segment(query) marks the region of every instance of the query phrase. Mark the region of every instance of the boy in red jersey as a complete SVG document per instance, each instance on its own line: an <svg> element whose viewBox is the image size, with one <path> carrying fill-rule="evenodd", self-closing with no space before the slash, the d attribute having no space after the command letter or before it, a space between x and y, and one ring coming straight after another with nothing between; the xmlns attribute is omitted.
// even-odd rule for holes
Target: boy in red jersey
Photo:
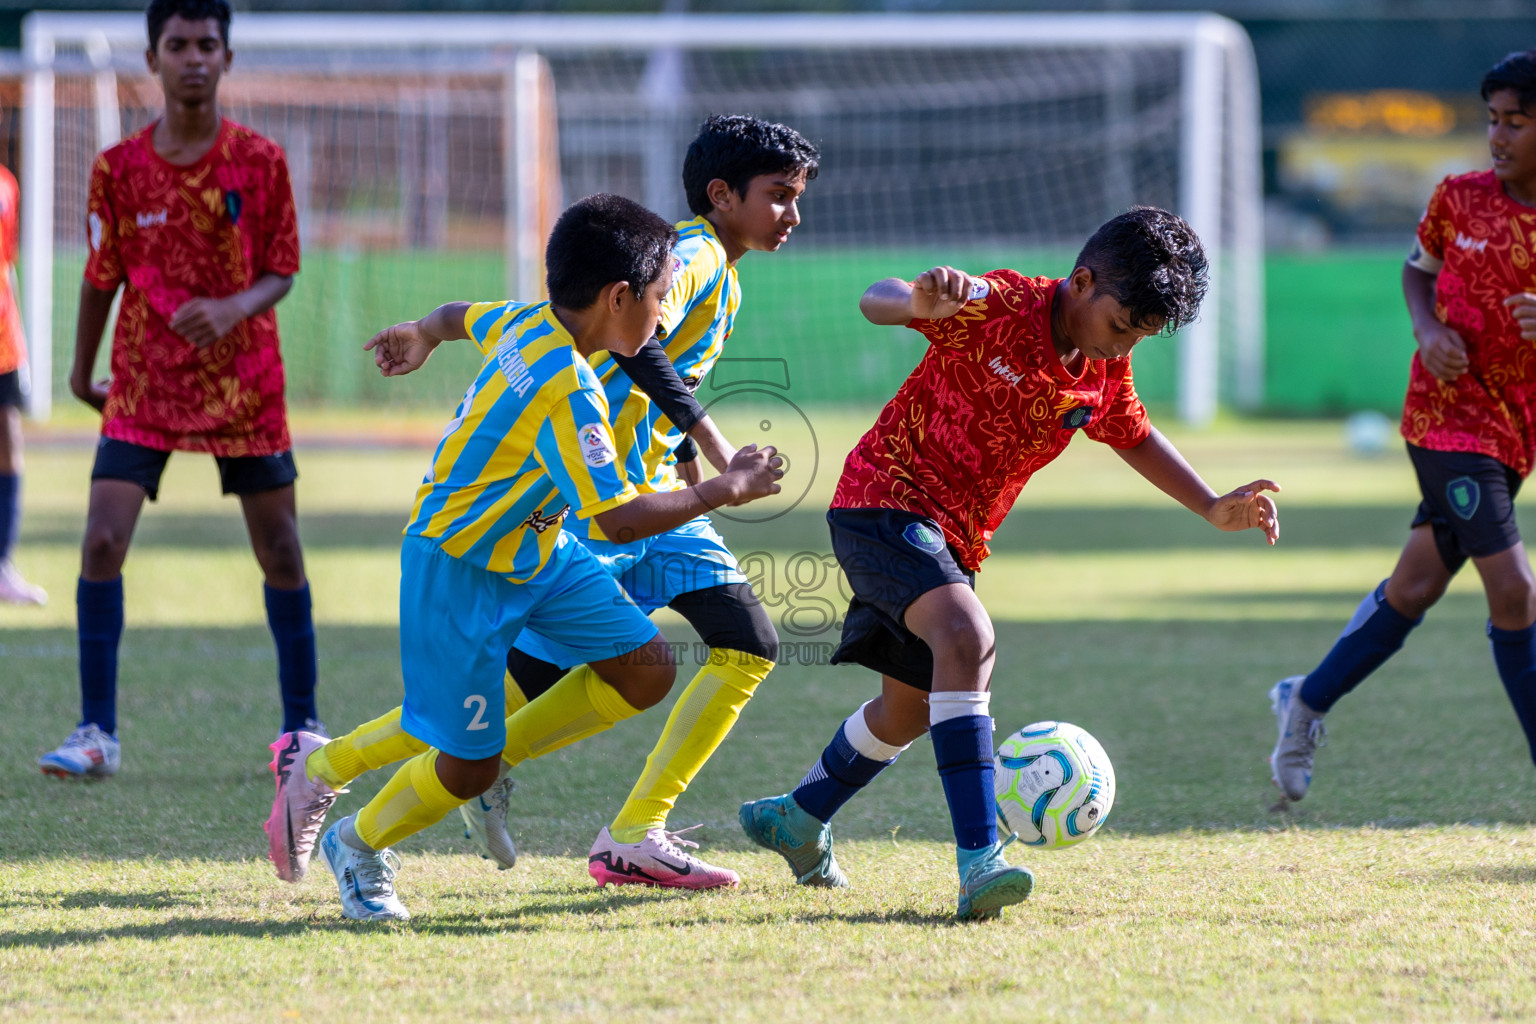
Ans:
<svg viewBox="0 0 1536 1024"><path fill-rule="evenodd" d="M40 606L46 603L46 592L22 578L11 559L21 520L21 477L23 466L23 443L20 413L25 402L20 372L25 353L25 341L16 300L16 281L14 268L18 237L19 190L16 179L8 169L0 165L0 603Z"/></svg>
<svg viewBox="0 0 1536 1024"><path fill-rule="evenodd" d="M1512 502L1536 455L1536 269L1531 258L1536 242L1536 50L1511 54L1489 71L1480 86L1489 114L1491 170L1448 177L1437 187L1417 231L1417 241L1401 276L1416 343L1401 428L1423 497L1397 565L1390 576L1367 595L1324 660L1309 675L1284 678L1269 692L1279 734L1271 759L1273 779L1287 799L1301 800L1309 789L1316 746L1325 734L1322 717L1338 700L1393 655L1470 557L1482 578L1489 606L1488 632L1497 669L1536 759L1536 586L1516 521Z"/></svg>
<svg viewBox="0 0 1536 1024"><path fill-rule="evenodd" d="M1175 330L1193 320L1206 287L1206 257L1190 226L1166 211L1141 206L1107 222L1089 239L1068 279L1028 278L1008 269L976 277L942 266L909 283L892 277L867 289L860 308L871 323L910 326L929 339L929 351L848 458L828 515L834 550L854 593L833 663L856 662L882 674L882 693L843 722L825 752L793 793L743 804L739 818L752 840L785 856L800 885L847 886L832 854L831 815L926 731L931 736L955 832L960 883L958 918L991 918L1028 895L1034 882L1029 871L1006 864L996 834L989 686L994 656L993 624L973 591L974 575L988 552L987 543L1031 475L1060 454L1078 430L1113 447L1130 466L1169 495L1222 530L1262 529L1272 544L1279 533L1270 480L1258 480L1221 497L1211 490L1149 422L1132 383L1129 353L1145 336Z"/></svg>
<svg viewBox="0 0 1536 1024"><path fill-rule="evenodd" d="M90 183L88 225L90 252L82 286L71 387L76 396L104 414L93 474L78 596L82 713L79 726L63 745L38 760L44 772L63 777L112 775L119 765L115 700L118 643L123 625L122 565L144 499L154 500L165 464L174 449L213 454L225 494L238 494L255 554L264 576L267 614L276 642L284 710L283 731L315 727L315 650L310 598L297 531L293 482L296 474L287 427L274 305L287 294L299 265L296 218L286 162L278 145L219 115L216 89L233 56L227 45L230 13L226 0L153 0L147 11L149 69L159 77L167 103L164 117L98 156ZM115 293L124 290L112 346L110 386L92 382L92 368Z"/></svg>

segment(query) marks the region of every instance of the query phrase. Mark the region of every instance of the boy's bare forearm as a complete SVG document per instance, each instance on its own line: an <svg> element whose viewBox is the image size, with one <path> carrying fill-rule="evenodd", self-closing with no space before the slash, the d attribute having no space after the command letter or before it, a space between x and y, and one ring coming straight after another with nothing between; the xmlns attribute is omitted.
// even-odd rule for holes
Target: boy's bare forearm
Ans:
<svg viewBox="0 0 1536 1024"><path fill-rule="evenodd" d="M606 536L621 543L627 543L666 532L714 509L734 502L738 496L731 484L724 476L718 476L680 490L644 494L618 507L599 514L595 518Z"/></svg>
<svg viewBox="0 0 1536 1024"><path fill-rule="evenodd" d="M878 325L895 326L903 325L914 319L912 300L913 286L900 278L892 277L875 283L869 287L860 299L860 311L870 322Z"/></svg>
<svg viewBox="0 0 1536 1024"><path fill-rule="evenodd" d="M422 332L435 341L459 340L468 339L470 335L466 328L465 319L468 311L472 304L463 300L444 304L418 321Z"/></svg>
<svg viewBox="0 0 1536 1024"><path fill-rule="evenodd" d="M268 273L262 275L251 287L230 297L244 320L256 316L272 308L288 294L293 284L293 276Z"/></svg>
<svg viewBox="0 0 1536 1024"><path fill-rule="evenodd" d="M82 281L77 318L73 373L87 380L94 367L116 291L106 291L97 288L87 281Z"/></svg>
<svg viewBox="0 0 1536 1024"><path fill-rule="evenodd" d="M1117 449L1117 453L1132 468L1156 487L1193 512L1204 517L1218 496L1203 480L1169 441L1154 428L1150 435L1139 445L1126 449Z"/></svg>

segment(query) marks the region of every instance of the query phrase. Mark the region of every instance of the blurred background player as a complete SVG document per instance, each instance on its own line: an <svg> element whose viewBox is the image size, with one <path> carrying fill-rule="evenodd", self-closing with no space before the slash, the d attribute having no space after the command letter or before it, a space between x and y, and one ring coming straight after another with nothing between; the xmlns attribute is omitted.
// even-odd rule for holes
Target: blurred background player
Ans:
<svg viewBox="0 0 1536 1024"><path fill-rule="evenodd" d="M122 567L143 501L156 499L160 479L172 450L214 454L224 494L237 494L263 576L267 616L276 642L284 731L318 727L315 703L316 657L310 598L297 529L293 481L297 478L286 421L284 378L273 306L287 294L299 265L296 217L286 161L278 145L221 116L216 98L221 75L230 68L230 8L223 0L154 0L147 9L148 65L165 93L165 115L99 156L90 179L88 225L90 250L81 291L71 389L78 398L102 412L102 434L94 463L77 601L82 712L79 726L60 747L38 759L43 772L61 777L112 776L121 764L116 719L117 658L123 623ZM121 286L124 291L111 349L111 383L92 382L95 360L114 297Z"/></svg>
<svg viewBox="0 0 1536 1024"><path fill-rule="evenodd" d="M394 894L389 845L432 824L494 784L504 757L518 762L563 748L661 701L676 675L665 640L592 554L561 528L567 514L598 518L611 536L642 538L667 531L714 507L774 494L781 471L772 449L740 451L723 475L680 491L639 494L620 465L602 388L587 359L605 348L633 356L652 337L671 278L671 250L677 235L667 222L622 196L596 195L576 203L557 220L547 248L549 302L449 303L422 319L387 329L369 343L386 376L412 372L446 339L471 338L485 358L441 441L417 497L402 549L399 629L405 696L397 745L418 751L361 811L332 825L319 845L335 876L346 917L399 920L410 916ZM358 756L352 741L365 727L321 747L306 736L291 750L274 744L277 793L267 831L280 876L302 878L309 851L297 843L282 849L284 826L297 838L296 818L285 811L313 799L320 817L334 796L333 778ZM503 722L505 654L526 624L581 652L581 667Z"/></svg>
<svg viewBox="0 0 1536 1024"><path fill-rule="evenodd" d="M717 471L724 468L734 451L714 432L694 429L706 418L692 395L720 358L742 301L736 264L747 251L776 252L800 222L798 200L819 169L818 149L792 128L742 114L708 118L686 152L681 178L693 218L679 223L673 278L656 331L660 345L686 387L668 409L631 383L631 374L604 353L592 359L610 404L610 417L627 477L641 493L677 491L702 479L690 430ZM739 876L689 853L665 825L676 801L725 738L777 659L778 638L772 622L729 548L704 515L669 531L641 541L616 543L591 519L571 530L604 563L643 612L670 606L687 620L711 651L675 704L638 780L612 823L601 831L589 852L589 872L599 884L635 883L697 889L736 885ZM522 632L509 656L508 714L545 692L582 659L532 627ZM469 833L497 865L510 868L515 857L506 819L512 780L504 777L490 793L461 807Z"/></svg>
<svg viewBox="0 0 1536 1024"><path fill-rule="evenodd" d="M929 339L926 355L848 457L828 514L833 548L854 593L832 663L857 662L882 674L882 693L851 714L793 793L746 803L740 809L741 824L753 841L784 856L801 885L837 887L849 884L833 857L830 818L925 731L930 734L953 825L960 882L957 917L985 919L1028 897L1034 882L1028 870L1007 865L997 838L989 687L995 653L993 623L972 589L989 541L1031 476L1059 455L1079 430L1111 447L1144 478L1221 530L1262 529L1272 544L1279 533L1270 480L1259 480L1219 497L1150 423L1132 382L1130 351L1146 336L1176 330L1194 320L1206 288L1207 258L1193 231L1178 216L1140 206L1107 222L1086 242L1068 279L1027 278L1009 269L974 277L948 267L933 268L911 283L892 277L867 289L859 308L873 324L910 326Z"/></svg>
<svg viewBox="0 0 1536 1024"><path fill-rule="evenodd" d="M22 410L24 405L21 370L25 354L25 339L18 307L15 268L18 239L19 190L17 182L10 170L0 165L0 603L42 606L48 598L44 590L24 579L12 559L21 524L21 495L23 464Z"/></svg>
<svg viewBox="0 0 1536 1024"><path fill-rule="evenodd" d="M1536 271L1529 254L1536 235L1536 50L1509 54L1485 75L1480 89L1487 106L1492 169L1448 177L1436 188L1418 228L1416 244L1402 271L1402 287L1416 342L1401 427L1423 496L1393 574L1366 596L1328 654L1309 675L1284 678L1269 692L1279 734L1271 757L1272 777L1286 799L1301 800L1309 789L1316 749L1325 736L1323 717L1334 704L1395 653L1469 558L1482 579L1489 607L1488 631L1495 665L1536 760L1536 584L1517 524L1513 500L1536 460Z"/></svg>

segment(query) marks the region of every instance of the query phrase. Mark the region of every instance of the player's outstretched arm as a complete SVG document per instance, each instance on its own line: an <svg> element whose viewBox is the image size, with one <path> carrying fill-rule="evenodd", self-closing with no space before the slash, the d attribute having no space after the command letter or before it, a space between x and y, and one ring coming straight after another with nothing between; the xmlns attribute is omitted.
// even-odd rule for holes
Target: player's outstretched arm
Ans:
<svg viewBox="0 0 1536 1024"><path fill-rule="evenodd" d="M107 381L92 381L92 375L116 290L104 290L97 288L88 281L82 281L76 331L74 360L70 376L70 388L75 397L100 412L104 410L108 388Z"/></svg>
<svg viewBox="0 0 1536 1024"><path fill-rule="evenodd" d="M1524 340L1536 341L1536 292L1522 292L1508 297L1503 304L1510 310Z"/></svg>
<svg viewBox="0 0 1536 1024"><path fill-rule="evenodd" d="M293 284L293 276L267 273L259 277L249 289L220 299L198 297L190 299L179 307L170 319L168 327L199 348L210 346L230 333L241 321L266 311L287 295Z"/></svg>
<svg viewBox="0 0 1536 1024"><path fill-rule="evenodd" d="M422 319L392 325L376 334L363 348L374 353L375 362L383 376L389 377L407 374L421 367L441 341L469 338L465 325L465 317L472 303L452 302L442 305Z"/></svg>
<svg viewBox="0 0 1536 1024"><path fill-rule="evenodd" d="M926 271L910 283L898 278L888 278L871 285L860 299L860 310L870 323L893 326L903 325L914 319L941 319L956 314L968 301L973 281L970 275L949 266L940 266Z"/></svg>
<svg viewBox="0 0 1536 1024"><path fill-rule="evenodd" d="M1435 293L1437 276L1405 263L1402 274L1402 287L1421 361L1426 369L1440 381L1450 383L1469 368L1465 342L1459 334L1441 322L1435 314Z"/></svg>
<svg viewBox="0 0 1536 1024"><path fill-rule="evenodd" d="M1150 435L1136 447L1116 450L1124 461L1155 486L1221 530L1234 531L1255 528L1262 530L1271 546L1278 540L1279 533L1277 508L1265 491L1280 492L1280 486L1271 480L1260 479L1224 495L1217 495L1192 468L1172 444L1154 428Z"/></svg>
<svg viewBox="0 0 1536 1024"><path fill-rule="evenodd" d="M594 518L606 536L624 543L663 533L721 506L743 504L779 492L784 464L772 446L762 448L749 444L737 452L721 475L681 490L643 494L617 507L598 514Z"/></svg>

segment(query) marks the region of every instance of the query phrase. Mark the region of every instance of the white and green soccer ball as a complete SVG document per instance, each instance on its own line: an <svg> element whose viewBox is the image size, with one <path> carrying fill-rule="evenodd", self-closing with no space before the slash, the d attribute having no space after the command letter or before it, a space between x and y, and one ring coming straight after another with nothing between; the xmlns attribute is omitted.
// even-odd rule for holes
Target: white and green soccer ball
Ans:
<svg viewBox="0 0 1536 1024"><path fill-rule="evenodd" d="M1090 837L1102 826L1111 809L1115 794L1115 771L1101 744L1088 732L1067 722L1045 721L1028 725L1011 736L996 749L994 783L997 809L1001 822L1025 844L1043 847L1066 847Z"/></svg>

